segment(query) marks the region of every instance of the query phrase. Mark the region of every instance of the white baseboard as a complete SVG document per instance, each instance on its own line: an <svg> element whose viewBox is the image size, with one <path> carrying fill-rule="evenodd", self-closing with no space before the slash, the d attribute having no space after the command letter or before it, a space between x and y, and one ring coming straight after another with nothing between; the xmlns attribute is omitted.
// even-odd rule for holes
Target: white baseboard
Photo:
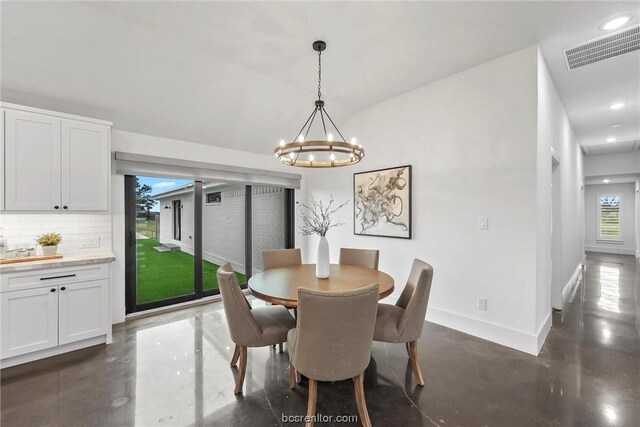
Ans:
<svg viewBox="0 0 640 427"><path fill-rule="evenodd" d="M101 336L90 338L80 341L30 353L5 359L0 362L0 369L2 369L37 360L54 356L92 346L103 344L109 344L107 335L101 335Z"/></svg>
<svg viewBox="0 0 640 427"><path fill-rule="evenodd" d="M521 351L534 355L537 355L545 340L551 326L551 315L550 313L537 334L534 334L514 329L491 322L452 312L432 306L429 306L427 313L426 320L490 341Z"/></svg>
<svg viewBox="0 0 640 427"><path fill-rule="evenodd" d="M615 247L595 246L588 246L584 249L589 252L597 252L614 254L627 255L636 255L636 252L634 248Z"/></svg>
<svg viewBox="0 0 640 427"><path fill-rule="evenodd" d="M568 281L564 286L562 290L562 307L563 309L565 304L572 292L574 288L579 282L579 280L582 274L583 269L582 268L582 264L578 264L574 272L571 277Z"/></svg>
<svg viewBox="0 0 640 427"><path fill-rule="evenodd" d="M543 324L538 330L536 334L537 340L537 344L535 356L539 354L550 330L552 326L552 313L550 312L547 316Z"/></svg>

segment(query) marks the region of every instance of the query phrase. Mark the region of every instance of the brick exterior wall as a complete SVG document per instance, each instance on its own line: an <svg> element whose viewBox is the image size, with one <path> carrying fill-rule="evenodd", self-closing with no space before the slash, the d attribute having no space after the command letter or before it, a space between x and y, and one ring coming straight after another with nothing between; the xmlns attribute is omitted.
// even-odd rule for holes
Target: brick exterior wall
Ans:
<svg viewBox="0 0 640 427"><path fill-rule="evenodd" d="M203 190L203 258L218 265L231 262L237 272L245 273L244 246L244 226L245 190L244 186L222 189L222 204L216 205L206 203L206 194L217 190L212 188ZM253 239L252 262L254 272L262 271L262 249L284 248L284 189L276 187L252 186L252 235ZM193 254L193 194L183 194L160 199L160 243L178 243L184 251ZM182 238L179 242L173 239L173 218L171 209L162 209L166 205L172 206L172 200L182 199Z"/></svg>

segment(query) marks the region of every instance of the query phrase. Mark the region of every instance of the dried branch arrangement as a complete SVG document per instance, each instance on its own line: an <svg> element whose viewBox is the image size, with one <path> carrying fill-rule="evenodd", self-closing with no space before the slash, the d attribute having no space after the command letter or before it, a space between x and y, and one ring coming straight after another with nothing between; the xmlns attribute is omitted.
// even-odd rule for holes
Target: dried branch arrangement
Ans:
<svg viewBox="0 0 640 427"><path fill-rule="evenodd" d="M312 196L311 201L311 205L300 204L302 222L300 226L301 233L304 235L310 235L317 234L324 237L330 229L339 226L345 225L345 223L337 222L332 222L332 216L349 202L348 200L339 205L334 206L334 199L332 195L329 202L325 207L322 201L316 201Z"/></svg>

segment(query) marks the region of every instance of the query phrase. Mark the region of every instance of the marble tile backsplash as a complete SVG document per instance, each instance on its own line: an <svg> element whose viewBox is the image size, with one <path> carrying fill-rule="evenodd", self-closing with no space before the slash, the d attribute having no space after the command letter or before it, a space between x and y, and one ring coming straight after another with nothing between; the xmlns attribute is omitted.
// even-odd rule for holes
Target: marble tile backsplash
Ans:
<svg viewBox="0 0 640 427"><path fill-rule="evenodd" d="M1 212L0 217L0 227L2 227L10 250L21 244L27 244L32 248L38 235L49 232L56 232L62 234L62 242L59 246L58 252L64 255L77 254L102 253L112 251L112 218L110 214L37 214L13 213ZM94 241L98 239L99 247L84 248L82 243L88 240ZM37 247L37 254L41 255L41 248Z"/></svg>

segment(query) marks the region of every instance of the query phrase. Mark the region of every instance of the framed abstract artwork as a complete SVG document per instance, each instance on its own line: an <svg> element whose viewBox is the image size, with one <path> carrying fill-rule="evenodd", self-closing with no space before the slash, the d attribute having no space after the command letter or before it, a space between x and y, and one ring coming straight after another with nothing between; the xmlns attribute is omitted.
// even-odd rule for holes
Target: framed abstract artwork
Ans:
<svg viewBox="0 0 640 427"><path fill-rule="evenodd" d="M411 165L402 166L358 173L354 173L354 234L368 236L378 236L411 239Z"/></svg>

